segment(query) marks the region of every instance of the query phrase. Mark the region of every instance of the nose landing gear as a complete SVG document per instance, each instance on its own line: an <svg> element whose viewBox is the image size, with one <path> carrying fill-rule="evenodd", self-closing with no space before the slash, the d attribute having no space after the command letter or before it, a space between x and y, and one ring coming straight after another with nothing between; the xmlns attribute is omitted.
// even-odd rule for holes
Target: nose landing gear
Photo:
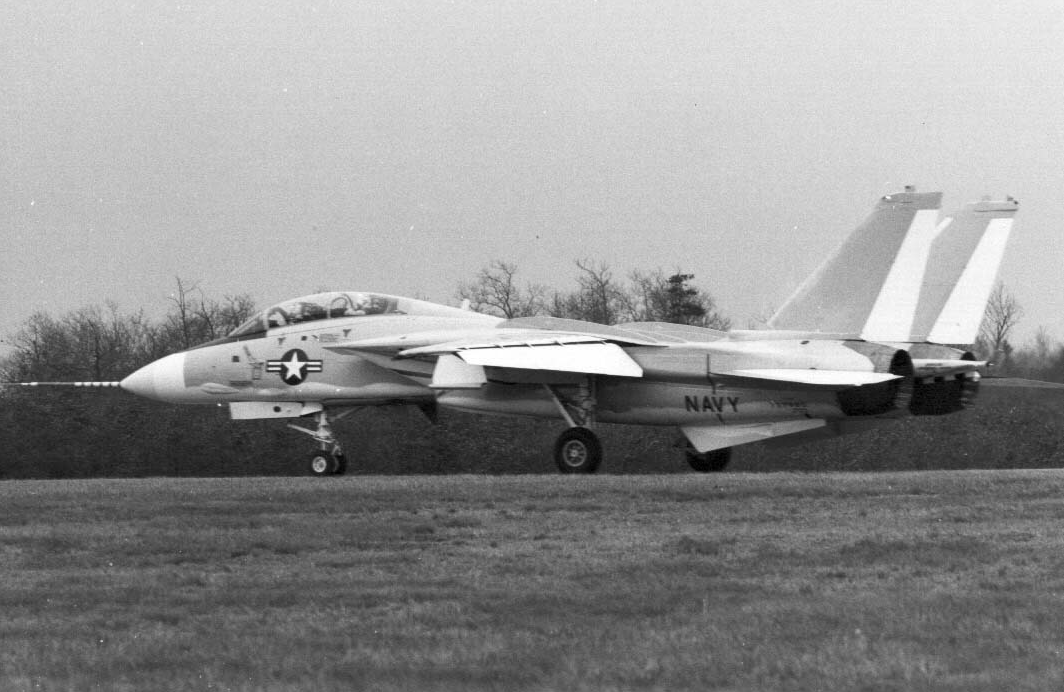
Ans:
<svg viewBox="0 0 1064 692"><path fill-rule="evenodd" d="M347 461L341 447L332 432L326 412L324 410L315 414L317 427L313 430L292 424L288 424L289 428L311 436L321 448L310 456L308 470L310 475L315 476L341 475L345 473L347 468ZM350 409L334 417L338 419L351 413L355 409Z"/></svg>
<svg viewBox="0 0 1064 692"><path fill-rule="evenodd" d="M311 476L341 475L346 472L346 458L341 452L335 451L338 447L331 451L322 450L314 453L311 457L309 465L309 471Z"/></svg>

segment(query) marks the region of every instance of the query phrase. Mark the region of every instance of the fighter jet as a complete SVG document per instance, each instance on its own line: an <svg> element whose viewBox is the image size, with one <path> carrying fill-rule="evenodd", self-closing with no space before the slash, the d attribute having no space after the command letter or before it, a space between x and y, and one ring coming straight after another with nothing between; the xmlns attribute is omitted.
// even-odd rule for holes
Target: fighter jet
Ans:
<svg viewBox="0 0 1064 692"><path fill-rule="evenodd" d="M638 323L610 326L546 318L509 320L481 333L442 339L440 334L404 334L401 340L384 337L353 340L331 346L335 352L366 357L384 367L409 368L410 361L433 365L430 387L439 391L438 405L484 413L560 418L568 425L554 445L555 463L563 473L594 473L603 459L603 449L593 429L596 422L676 426L686 438L688 463L698 471L723 470L737 445L785 437L797 440L815 434L844 434L907 415L938 415L960 411L972 403L978 388L980 363L968 351L950 345L974 342L1018 206L1015 200L973 203L938 223L939 194L907 191L882 198L871 214L773 317L770 330L725 332L660 323Z"/></svg>
<svg viewBox="0 0 1064 692"><path fill-rule="evenodd" d="M1018 206L1014 201L977 203L938 223L939 194L907 191L879 199L871 214L783 306L766 330L724 332L664 323L609 325L542 317L509 320L405 297L357 291L317 293L270 306L223 338L152 362L117 383L76 383L84 385L115 384L135 394L171 403L225 405L233 419L313 419L315 427L288 424L316 441L306 469L319 476L344 474L348 462L329 423L363 406L414 404L431 416L438 406L482 413L557 418L567 425L554 444L554 460L562 473L592 473L600 467L604 451L594 429L597 422L675 426L685 435L689 465L700 472L724 469L735 445L779 438L798 439L811 434L841 434L903 416L951 413L970 405L977 391L980 365L969 352L947 345L972 343Z"/></svg>

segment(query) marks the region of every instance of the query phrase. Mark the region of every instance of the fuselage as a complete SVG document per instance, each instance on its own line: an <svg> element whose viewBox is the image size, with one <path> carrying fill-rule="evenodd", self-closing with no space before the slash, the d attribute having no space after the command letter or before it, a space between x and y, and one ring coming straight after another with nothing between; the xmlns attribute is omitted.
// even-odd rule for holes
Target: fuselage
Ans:
<svg viewBox="0 0 1064 692"><path fill-rule="evenodd" d="M895 371L898 348L853 340L802 338L791 333L770 333L762 340L749 333L714 335L702 342L683 341L635 331L623 350L643 374L629 377L486 366L483 386L453 389L432 387L436 357L401 357L404 350L417 351L417 346L506 333L507 323L499 318L422 301L375 294L335 292L308 296L267 308L225 338L154 361L123 380L120 386L134 393L172 403L232 405L233 417L292 417L343 406L438 402L441 406L481 413L558 418L560 400L594 409L594 419L603 422L694 427L800 420L833 420L853 416L888 415L896 408L900 391L898 378L887 374L877 381L873 373L913 374ZM845 389L817 384L815 373L867 373L862 386ZM803 373L793 381L786 381L787 373ZM624 330L599 326L621 336Z"/></svg>

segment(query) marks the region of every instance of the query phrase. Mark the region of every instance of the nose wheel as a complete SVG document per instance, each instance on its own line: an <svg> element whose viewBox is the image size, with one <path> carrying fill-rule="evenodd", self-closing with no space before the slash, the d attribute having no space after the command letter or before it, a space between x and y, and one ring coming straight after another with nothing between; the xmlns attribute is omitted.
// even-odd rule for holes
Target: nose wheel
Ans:
<svg viewBox="0 0 1064 692"><path fill-rule="evenodd" d="M310 456L307 470L311 476L320 476L341 475L345 473L347 468L347 461L341 447L332 432L326 412L322 410L315 415L317 426L314 430L291 424L287 427L311 436L319 444L319 449ZM336 417L339 418L352 412L348 409Z"/></svg>
<svg viewBox="0 0 1064 692"><path fill-rule="evenodd" d="M310 459L309 466L310 475L315 476L342 475L346 470L346 457L341 453L336 453L325 450L314 452Z"/></svg>

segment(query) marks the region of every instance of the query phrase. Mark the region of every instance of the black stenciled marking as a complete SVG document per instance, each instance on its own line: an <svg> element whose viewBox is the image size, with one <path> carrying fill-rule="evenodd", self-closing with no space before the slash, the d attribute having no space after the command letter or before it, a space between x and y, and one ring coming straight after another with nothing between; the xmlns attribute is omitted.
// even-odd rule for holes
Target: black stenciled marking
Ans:
<svg viewBox="0 0 1064 692"><path fill-rule="evenodd" d="M703 412L722 413L726 411L737 413L737 406L740 400L740 397L708 396L684 396L685 411Z"/></svg>

